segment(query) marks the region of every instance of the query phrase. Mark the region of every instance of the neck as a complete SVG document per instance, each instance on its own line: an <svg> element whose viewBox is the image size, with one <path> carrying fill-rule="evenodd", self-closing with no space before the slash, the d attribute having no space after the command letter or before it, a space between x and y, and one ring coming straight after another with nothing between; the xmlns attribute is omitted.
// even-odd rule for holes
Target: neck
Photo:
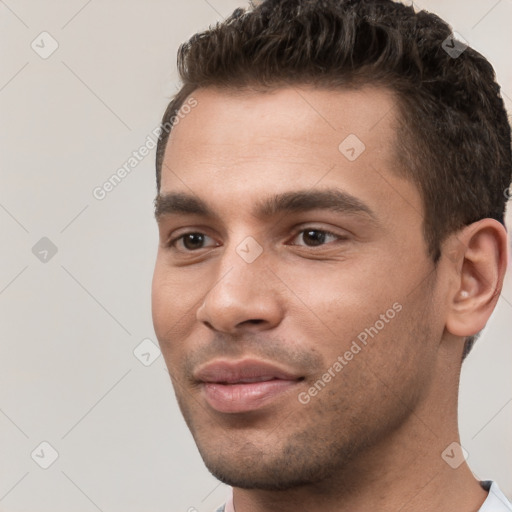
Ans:
<svg viewBox="0 0 512 512"><path fill-rule="evenodd" d="M273 491L233 488L233 501L236 512L293 512L300 510L331 512L366 512L373 509L382 512L450 512L454 510L465 512L477 512L488 496L474 476L457 449L447 449L453 442L460 444L457 421L457 408L458 386L445 387L448 383L441 378L424 403L411 413L407 421L397 430L332 475L326 480L305 486L281 491ZM446 390L455 388L455 392L448 396Z"/></svg>
<svg viewBox="0 0 512 512"><path fill-rule="evenodd" d="M413 436L408 444L398 440L388 445L393 451L385 453L383 447L377 447L327 480L299 488L281 491L248 490L235 488L233 493L235 512L293 512L300 510L331 512L366 512L373 509L382 512L439 512L446 511L477 512L488 496L473 475L465 462L455 469L440 456L454 440L460 444L458 437L429 435L421 441L415 442ZM445 458L457 461L458 453L449 451L445 453ZM418 430L427 428L416 421Z"/></svg>

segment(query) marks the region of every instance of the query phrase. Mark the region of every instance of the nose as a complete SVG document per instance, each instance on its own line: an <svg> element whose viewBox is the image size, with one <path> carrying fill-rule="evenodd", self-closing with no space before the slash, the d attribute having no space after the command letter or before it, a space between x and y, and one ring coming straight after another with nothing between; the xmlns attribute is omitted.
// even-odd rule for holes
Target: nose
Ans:
<svg viewBox="0 0 512 512"><path fill-rule="evenodd" d="M284 309L278 287L281 282L266 264L263 255L251 263L247 263L234 252L227 256L219 267L219 272L215 274L211 287L205 296L203 304L199 307L196 313L196 319L211 329L231 334L238 334L246 330L255 332L275 328L281 321Z"/></svg>

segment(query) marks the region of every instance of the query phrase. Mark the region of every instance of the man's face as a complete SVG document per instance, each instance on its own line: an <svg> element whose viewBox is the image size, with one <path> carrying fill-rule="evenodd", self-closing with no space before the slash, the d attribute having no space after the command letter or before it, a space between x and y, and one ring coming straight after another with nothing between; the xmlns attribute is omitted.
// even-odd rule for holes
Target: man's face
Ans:
<svg viewBox="0 0 512 512"><path fill-rule="evenodd" d="M185 200L162 199L158 208L160 241L152 289L154 327L173 382L180 407L208 469L222 481L237 487L276 489L320 481L345 468L348 461L377 450L427 401L436 360L436 351L444 329L442 291L422 234L423 206L415 184L398 177L394 125L397 115L393 97L386 90L370 88L353 91L331 91L308 88L284 88L271 93L234 93L206 88L193 93L198 105L172 130L163 165L160 195L185 194L207 207L202 210ZM291 195L300 191L303 195L293 201ZM331 191L322 198L312 194Z"/></svg>

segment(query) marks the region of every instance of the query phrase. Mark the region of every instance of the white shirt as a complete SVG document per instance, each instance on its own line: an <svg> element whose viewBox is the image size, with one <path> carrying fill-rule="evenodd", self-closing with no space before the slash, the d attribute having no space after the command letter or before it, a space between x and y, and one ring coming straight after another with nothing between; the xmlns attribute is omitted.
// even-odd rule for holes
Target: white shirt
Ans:
<svg viewBox="0 0 512 512"><path fill-rule="evenodd" d="M480 483L484 489L490 491L487 498L478 512L512 512L512 505L509 501L504 495L501 491L496 483L492 481L481 481Z"/></svg>
<svg viewBox="0 0 512 512"><path fill-rule="evenodd" d="M488 496L478 512L512 512L512 505L499 488L495 482L488 480L486 481L481 481L480 483L484 490L488 491ZM235 512L232 495L232 488L230 488L226 504L216 509L216 512Z"/></svg>

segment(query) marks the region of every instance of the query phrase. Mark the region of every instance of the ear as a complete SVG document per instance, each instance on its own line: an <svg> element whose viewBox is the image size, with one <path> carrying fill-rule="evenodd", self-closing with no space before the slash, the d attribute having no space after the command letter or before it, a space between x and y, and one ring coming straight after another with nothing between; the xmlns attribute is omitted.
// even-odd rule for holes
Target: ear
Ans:
<svg viewBox="0 0 512 512"><path fill-rule="evenodd" d="M454 264L453 269L455 273L454 286L450 287L446 325L446 329L455 336L466 337L474 335L484 328L496 304L502 289L507 262L507 232L503 225L494 219L486 218L467 226L450 237L448 244L450 248L448 256Z"/></svg>

